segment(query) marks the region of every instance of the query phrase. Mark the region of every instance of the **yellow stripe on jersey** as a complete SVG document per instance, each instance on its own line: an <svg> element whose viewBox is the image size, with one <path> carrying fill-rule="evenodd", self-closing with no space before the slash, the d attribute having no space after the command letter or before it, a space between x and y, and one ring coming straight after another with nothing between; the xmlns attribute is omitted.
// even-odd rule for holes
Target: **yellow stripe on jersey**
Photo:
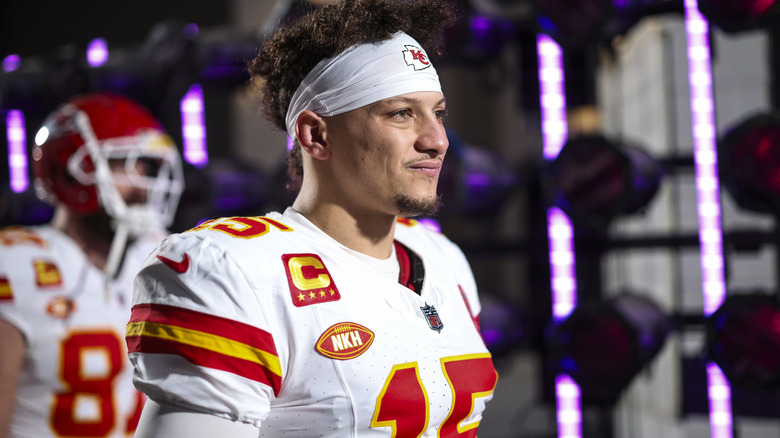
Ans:
<svg viewBox="0 0 780 438"><path fill-rule="evenodd" d="M7 278L0 278L0 300L13 300L13 292L9 282Z"/></svg>
<svg viewBox="0 0 780 438"><path fill-rule="evenodd" d="M127 337L140 336L158 338L208 350L231 357L245 360L262 365L278 376L282 375L281 365L278 357L270 353L224 337L203 332L171 325L152 322L130 322L127 327Z"/></svg>

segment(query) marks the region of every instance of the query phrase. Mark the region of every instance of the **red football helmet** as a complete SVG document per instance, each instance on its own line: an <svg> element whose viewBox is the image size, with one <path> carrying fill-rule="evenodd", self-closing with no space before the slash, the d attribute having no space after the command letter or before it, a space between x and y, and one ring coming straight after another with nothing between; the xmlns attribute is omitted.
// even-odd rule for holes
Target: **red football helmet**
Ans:
<svg viewBox="0 0 780 438"><path fill-rule="evenodd" d="M140 105L125 97L108 93L99 93L75 97L51 113L35 137L36 146L33 151L36 193L43 199L63 204L80 213L87 215L97 212L101 207L134 235L158 226L165 227L171 224L183 187L183 173L178 152L172 140L165 132L159 121ZM117 188L123 184L146 189L146 204L127 204ZM113 172L110 163L124 163L124 172Z"/></svg>

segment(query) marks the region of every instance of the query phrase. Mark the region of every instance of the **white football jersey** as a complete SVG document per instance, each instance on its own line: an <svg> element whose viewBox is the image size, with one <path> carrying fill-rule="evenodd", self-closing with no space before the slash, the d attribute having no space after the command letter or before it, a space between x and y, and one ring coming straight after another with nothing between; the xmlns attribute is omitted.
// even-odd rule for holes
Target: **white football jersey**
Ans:
<svg viewBox="0 0 780 438"><path fill-rule="evenodd" d="M119 276L106 287L104 272L92 265L78 246L63 233L49 226L34 227L11 227L0 230L0 317L12 323L23 335L27 349L17 387L15 409L9 437L127 437L135 430L144 398L132 385L132 366L126 358L125 329L129 318L133 278L148 255L162 239L162 234L139 241L129 246Z"/></svg>
<svg viewBox="0 0 780 438"><path fill-rule="evenodd" d="M151 398L257 426L261 436L328 437L473 437L498 376L478 329L479 304L474 279L464 255L451 241L410 219L396 223L395 240L412 251L400 251L401 277L421 294L383 275L289 208L284 214L271 213L264 217L228 218L209 221L188 232L170 236L154 252L136 278L132 316L127 331L128 350L135 365L135 385Z"/></svg>

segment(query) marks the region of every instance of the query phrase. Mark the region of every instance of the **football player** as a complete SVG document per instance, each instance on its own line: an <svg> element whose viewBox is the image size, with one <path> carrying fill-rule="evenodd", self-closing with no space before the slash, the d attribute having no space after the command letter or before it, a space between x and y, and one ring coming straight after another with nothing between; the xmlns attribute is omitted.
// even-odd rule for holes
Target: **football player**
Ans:
<svg viewBox="0 0 780 438"><path fill-rule="evenodd" d="M135 437L422 437L475 437L484 408L495 388L498 375L478 329L479 304L476 285L465 256L452 241L406 217L433 214L438 206L437 183L448 144L443 122L446 104L432 59L443 28L454 19L446 0L348 0L325 6L267 39L249 70L262 84L262 96L269 119L296 140L290 164L301 185L292 207L263 216L225 218L208 221L187 232L168 237L149 258L137 277L127 339L137 387L149 396Z"/></svg>
<svg viewBox="0 0 780 438"><path fill-rule="evenodd" d="M167 233L165 229L173 217L183 185L182 170L177 149L156 118L138 104L118 95L102 93L76 96L51 113L36 136L33 154L36 192L55 205L53 220L45 226L15 226L0 230L0 437L125 437L133 434L145 399L132 385L132 367L126 356L125 329L129 317L133 278L149 253Z"/></svg>

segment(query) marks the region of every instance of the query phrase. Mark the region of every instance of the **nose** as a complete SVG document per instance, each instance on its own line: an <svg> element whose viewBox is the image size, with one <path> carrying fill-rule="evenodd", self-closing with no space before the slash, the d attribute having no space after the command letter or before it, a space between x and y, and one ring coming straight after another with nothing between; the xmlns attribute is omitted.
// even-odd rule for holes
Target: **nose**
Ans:
<svg viewBox="0 0 780 438"><path fill-rule="evenodd" d="M442 156L447 152L449 144L445 129L440 119L432 115L426 118L420 126L417 141L415 146L417 150L428 154L432 158Z"/></svg>
<svg viewBox="0 0 780 438"><path fill-rule="evenodd" d="M129 188L124 197L125 201L128 205L135 204L143 204L147 202L147 191L145 188L137 187Z"/></svg>

